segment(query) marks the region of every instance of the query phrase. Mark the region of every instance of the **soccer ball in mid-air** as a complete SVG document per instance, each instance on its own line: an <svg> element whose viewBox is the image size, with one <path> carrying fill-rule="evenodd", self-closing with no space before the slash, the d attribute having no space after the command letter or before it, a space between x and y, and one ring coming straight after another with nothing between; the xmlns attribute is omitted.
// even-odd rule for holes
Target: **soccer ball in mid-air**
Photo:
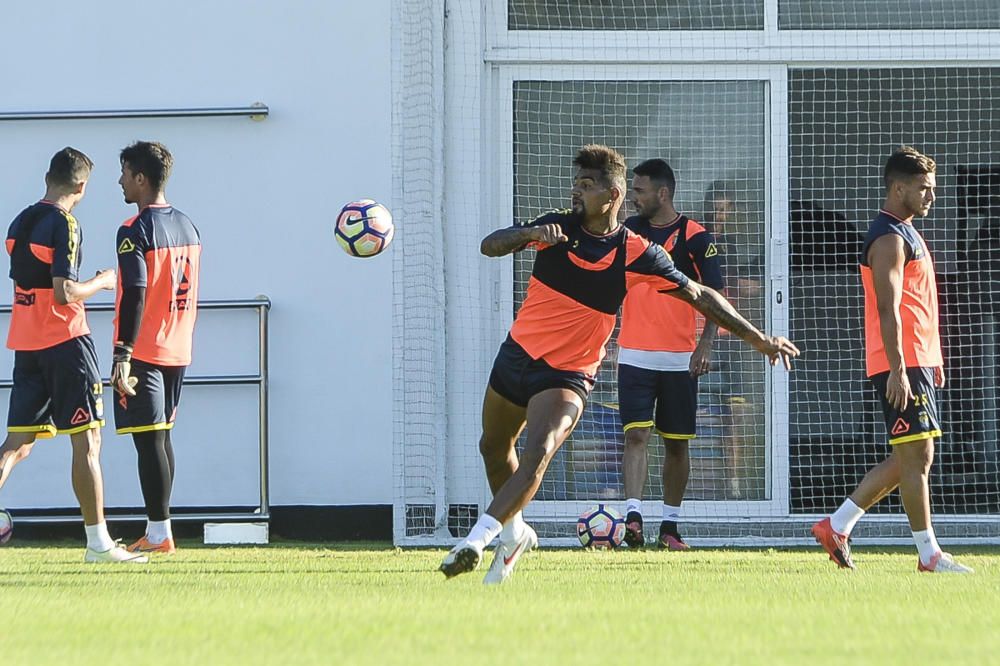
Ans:
<svg viewBox="0 0 1000 666"><path fill-rule="evenodd" d="M0 508L0 544L5 543L11 538L13 529L13 521L11 515L4 509Z"/></svg>
<svg viewBox="0 0 1000 666"><path fill-rule="evenodd" d="M621 544L625 531L625 521L621 514L616 510L603 503L590 507L581 514L577 522L577 533L581 543L584 547L608 549L614 548Z"/></svg>
<svg viewBox="0 0 1000 666"><path fill-rule="evenodd" d="M337 217L334 229L334 237L345 252L353 256L365 258L377 255L387 248L392 240L394 233L392 217L388 209L370 198L351 202L344 206Z"/></svg>

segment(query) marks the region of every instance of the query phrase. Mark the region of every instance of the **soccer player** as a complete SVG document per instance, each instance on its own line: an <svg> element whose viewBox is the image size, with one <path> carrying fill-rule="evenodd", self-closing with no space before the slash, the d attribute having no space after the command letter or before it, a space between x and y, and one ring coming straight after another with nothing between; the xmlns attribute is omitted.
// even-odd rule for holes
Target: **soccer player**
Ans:
<svg viewBox="0 0 1000 666"><path fill-rule="evenodd" d="M175 553L176 548L172 534L169 506L175 466L171 435L180 398L185 370L191 361L192 336L196 319L201 245L199 233L188 217L168 203L164 191L174 161L170 152L161 143L139 141L120 151L121 177L119 181L126 203L136 204L138 214L121 225L116 241L119 270L119 285L116 309L112 383L118 394L114 407L117 434L131 433L137 453L139 479L147 513L147 532L128 548L133 552Z"/></svg>
<svg viewBox="0 0 1000 666"><path fill-rule="evenodd" d="M626 500L626 531L624 540L631 548L643 547L642 497L647 474L647 445L654 426L664 443L665 455L662 468L663 498L658 547L676 551L689 549L677 527L690 470L688 443L696 434L698 377L709 371L712 347L718 326L707 320L699 340L696 310L687 303L660 292L645 282L629 290L623 302L618 357L618 385L620 416L625 435L623 469ZM635 167L630 197L638 215L625 220L625 226L634 233L665 248L677 269L689 278L719 291L724 287L714 238L701 224L677 212L673 202L677 179L671 167L662 159L650 159Z"/></svg>
<svg viewBox="0 0 1000 666"><path fill-rule="evenodd" d="M72 485L82 513L87 541L84 562L147 562L148 558L129 553L110 538L104 517L102 472L99 459L103 419L102 382L83 303L100 291L115 289L115 270L102 270L89 280L79 281L83 231L71 211L84 197L93 162L83 153L67 146L52 157L45 179L45 198L22 211L11 224L5 241L11 264L10 276L14 282L14 298L7 347L16 351L7 424L8 434L0 450L0 488L4 485L14 467L29 455L37 439L69 434L72 447Z"/></svg>
<svg viewBox="0 0 1000 666"><path fill-rule="evenodd" d="M936 166L934 160L905 145L894 152L885 164L884 179L887 190L884 206L871 224L861 253L861 275L865 298L865 329L866 371L881 401L891 452L887 459L871 469L835 513L813 525L811 532L840 568L854 568L848 540L853 527L869 508L898 487L918 552L918 571L940 573L972 573L972 569L955 561L950 554L941 551L931 524L928 477L934 450L934 439L942 435L938 419L935 387L944 387L945 379L939 333L937 292L934 268L926 243L913 224L913 218L926 216L935 200Z"/></svg>
<svg viewBox="0 0 1000 666"><path fill-rule="evenodd" d="M537 545L536 533L523 522L521 511L536 493L549 462L576 425L592 386L627 289L645 283L691 303L709 318L733 330L774 363L782 360L788 368L798 349L786 339L766 336L741 317L717 292L690 280L676 269L663 249L626 229L616 218L626 193L624 158L608 146L586 145L576 153L571 210L546 214L524 226L514 226L493 232L482 240L481 252L496 258L533 246L539 249L524 301L494 363L483 405L483 431L479 445L494 498L468 535L447 554L439 569L448 577L475 570L485 548L498 534L501 540L484 583L500 583L508 578L521 555ZM515 452L515 441L526 426L526 441L520 459Z"/></svg>

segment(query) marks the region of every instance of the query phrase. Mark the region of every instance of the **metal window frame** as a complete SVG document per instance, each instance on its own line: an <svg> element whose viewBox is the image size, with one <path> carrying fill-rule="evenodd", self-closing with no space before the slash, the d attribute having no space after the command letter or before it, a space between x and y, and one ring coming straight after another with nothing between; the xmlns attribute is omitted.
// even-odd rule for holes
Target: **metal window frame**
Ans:
<svg viewBox="0 0 1000 666"><path fill-rule="evenodd" d="M89 110L15 111L0 112L0 121L74 120L107 119L148 118L203 117L237 116L248 117L254 120L262 120L269 116L269 106L258 102L247 106L145 109Z"/></svg>
<svg viewBox="0 0 1000 666"><path fill-rule="evenodd" d="M541 80L545 81L602 80L719 82L724 81L758 81L766 84L762 114L766 124L765 137L776 131L787 137L787 67L783 65L684 64L680 65L620 63L580 66L575 63L543 63L495 65L491 72L489 132L492 137L492 169L485 175L491 191L490 200L500 204L492 207L495 229L510 225L510 220L503 217L514 199L513 148L513 87L515 81ZM764 476L769 498L762 500L699 500L686 503L685 519L713 521L721 515L788 517L789 500L788 401L779 397L787 396L788 382L783 371L765 373L765 414L771 415L766 424L767 458ZM787 204L788 150L787 139L782 146L764 145L764 170L767 177L765 192L765 239L766 259L771 270L766 310L769 332L779 335L787 334L789 300L787 296ZM484 305L481 316L489 317L492 329L501 339L513 321L513 258L495 261L490 275L498 295L497 302ZM593 502L580 500L534 500L525 510L525 518L546 520L574 518ZM483 505L489 504L490 493L484 482ZM780 291L783 295L782 302L776 305L775 296ZM785 262L778 272L774 272L780 262Z"/></svg>

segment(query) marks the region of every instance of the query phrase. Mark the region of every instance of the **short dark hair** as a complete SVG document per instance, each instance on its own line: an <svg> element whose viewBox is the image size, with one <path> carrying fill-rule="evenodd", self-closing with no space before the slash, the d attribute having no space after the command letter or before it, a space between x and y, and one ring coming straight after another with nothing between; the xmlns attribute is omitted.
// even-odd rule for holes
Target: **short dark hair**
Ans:
<svg viewBox="0 0 1000 666"><path fill-rule="evenodd" d="M672 198L676 191L676 178L673 170L666 161L657 158L644 161L636 166L633 170L634 175L647 177L659 187L667 187Z"/></svg>
<svg viewBox="0 0 1000 666"><path fill-rule="evenodd" d="M924 155L911 146L901 146L895 150L886 162L884 173L884 181L887 187L893 181L910 178L917 175L936 173L937 163L928 156Z"/></svg>
<svg viewBox="0 0 1000 666"><path fill-rule="evenodd" d="M94 165L91 159L82 152L71 147L66 147L59 151L51 158L46 180L49 185L61 189L70 189L83 182L87 181Z"/></svg>
<svg viewBox="0 0 1000 666"><path fill-rule="evenodd" d="M714 210L714 202L719 201L731 201L735 203L735 193L733 187L729 182L722 180L716 180L711 183L706 190L704 198L704 210L706 215Z"/></svg>
<svg viewBox="0 0 1000 666"><path fill-rule="evenodd" d="M624 157L614 149L605 145L595 144L588 144L578 150L572 164L581 169L591 169L599 171L605 180L605 185L616 186L624 193L627 189L626 180L626 166Z"/></svg>
<svg viewBox="0 0 1000 666"><path fill-rule="evenodd" d="M156 191L162 191L170 175L173 164L173 157L167 148L162 144L158 142L137 141L123 149L120 154L120 161L123 166L127 164L133 174L142 173Z"/></svg>

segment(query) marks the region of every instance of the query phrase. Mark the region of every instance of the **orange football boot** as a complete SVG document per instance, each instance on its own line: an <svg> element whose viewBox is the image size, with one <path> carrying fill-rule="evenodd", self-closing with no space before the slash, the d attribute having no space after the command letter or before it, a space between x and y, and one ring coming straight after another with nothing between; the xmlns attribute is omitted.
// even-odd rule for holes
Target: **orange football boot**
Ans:
<svg viewBox="0 0 1000 666"><path fill-rule="evenodd" d="M176 552L175 544L173 538L166 538L163 542L156 544L149 541L147 536L145 535L137 541L129 546L127 550L133 553L155 553L172 554Z"/></svg>

